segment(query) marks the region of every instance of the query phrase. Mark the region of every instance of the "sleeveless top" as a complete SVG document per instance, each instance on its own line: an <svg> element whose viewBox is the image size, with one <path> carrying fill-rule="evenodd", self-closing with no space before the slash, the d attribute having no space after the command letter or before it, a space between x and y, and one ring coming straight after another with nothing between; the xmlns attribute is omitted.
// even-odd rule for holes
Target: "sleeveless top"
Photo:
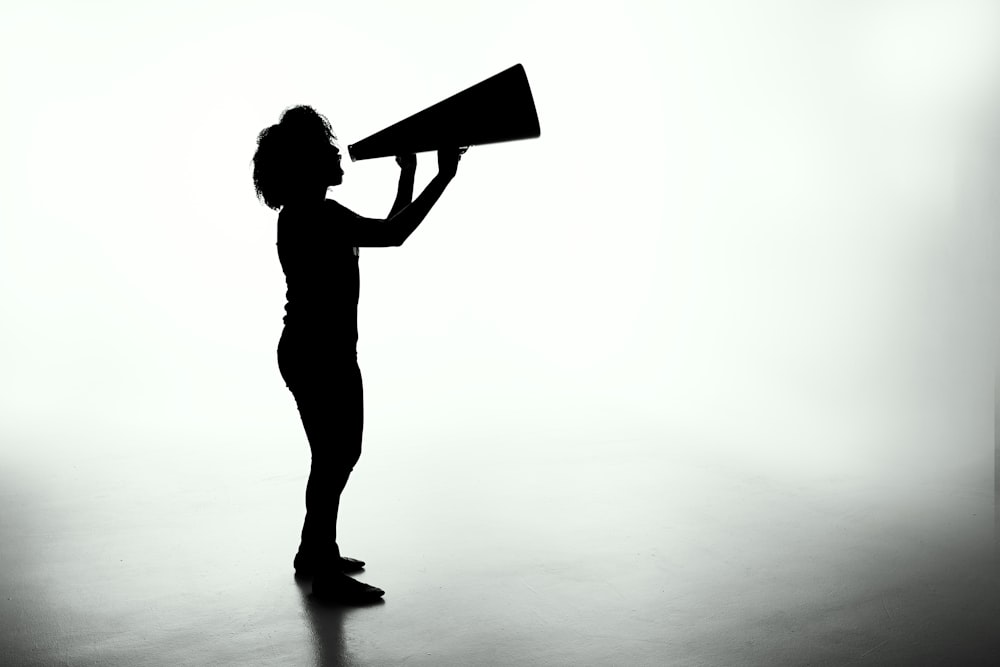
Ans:
<svg viewBox="0 0 1000 667"><path fill-rule="evenodd" d="M285 332L302 340L311 340L332 351L356 354L357 332L357 309L359 298L359 249L348 244L338 233L338 223L358 216L333 200L326 200L321 204L294 207L284 206L278 216L277 249L280 263L286 279Z"/></svg>

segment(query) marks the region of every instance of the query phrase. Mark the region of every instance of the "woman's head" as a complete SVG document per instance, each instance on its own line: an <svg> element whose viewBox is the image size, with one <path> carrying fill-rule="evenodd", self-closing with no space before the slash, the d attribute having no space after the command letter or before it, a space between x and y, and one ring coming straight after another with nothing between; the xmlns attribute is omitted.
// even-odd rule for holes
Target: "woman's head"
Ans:
<svg viewBox="0 0 1000 667"><path fill-rule="evenodd" d="M327 187L342 183L343 172L340 166L340 153L335 136L328 120L309 106L296 106L285 111L277 124L267 127L258 134L256 151L253 158L253 180L258 197L271 209L278 209L291 201L307 197L317 192L322 193Z"/></svg>

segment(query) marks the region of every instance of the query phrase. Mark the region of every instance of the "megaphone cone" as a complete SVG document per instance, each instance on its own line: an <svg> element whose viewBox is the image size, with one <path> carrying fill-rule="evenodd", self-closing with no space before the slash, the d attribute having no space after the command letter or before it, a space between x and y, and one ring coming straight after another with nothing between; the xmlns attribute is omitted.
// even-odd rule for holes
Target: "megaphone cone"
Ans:
<svg viewBox="0 0 1000 667"><path fill-rule="evenodd" d="M352 161L436 150L449 147L463 147L540 137L540 128L531 92L523 66L518 64L347 147Z"/></svg>

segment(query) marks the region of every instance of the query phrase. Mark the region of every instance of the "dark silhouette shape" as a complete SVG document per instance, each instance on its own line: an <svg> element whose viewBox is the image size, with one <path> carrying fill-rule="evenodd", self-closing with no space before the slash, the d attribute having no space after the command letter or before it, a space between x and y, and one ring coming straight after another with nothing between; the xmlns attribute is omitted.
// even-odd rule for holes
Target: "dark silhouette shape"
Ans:
<svg viewBox="0 0 1000 667"><path fill-rule="evenodd" d="M286 109L278 124L266 128L258 136L253 175L257 195L270 207L278 210L277 249L287 286L284 326L277 348L278 367L296 402L311 451L311 464L306 493L306 514L294 566L298 575L312 576L314 596L354 604L368 603L382 596L383 590L352 579L343 573L363 569L364 562L341 556L336 529L340 496L361 453L363 425L363 382L356 354L359 289L359 248L398 246L418 227L455 175L463 148L448 148L438 151L439 172L416 199L412 200L416 158L412 154L396 157L401 170L396 199L386 219L368 219L325 197L328 188L342 183L341 154L328 120L307 105Z"/></svg>
<svg viewBox="0 0 1000 667"><path fill-rule="evenodd" d="M356 160L435 150L452 146L472 146L540 137L540 129L534 102L524 68L518 64L349 146L348 152L352 160Z"/></svg>

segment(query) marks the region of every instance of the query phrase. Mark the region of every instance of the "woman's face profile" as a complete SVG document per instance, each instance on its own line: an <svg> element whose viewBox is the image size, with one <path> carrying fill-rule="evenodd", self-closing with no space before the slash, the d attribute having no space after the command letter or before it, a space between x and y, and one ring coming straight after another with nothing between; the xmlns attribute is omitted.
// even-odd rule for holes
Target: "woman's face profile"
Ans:
<svg viewBox="0 0 1000 667"><path fill-rule="evenodd" d="M344 172L341 166L341 155L339 149L331 144L329 144L325 152L323 163L329 166L329 173L328 186L331 187L341 184L343 181Z"/></svg>
<svg viewBox="0 0 1000 667"><path fill-rule="evenodd" d="M315 144L300 155L300 167L309 180L317 185L321 182L324 187L332 187L343 183L344 172L341 166L341 155L339 149L331 143L325 142L321 144Z"/></svg>

